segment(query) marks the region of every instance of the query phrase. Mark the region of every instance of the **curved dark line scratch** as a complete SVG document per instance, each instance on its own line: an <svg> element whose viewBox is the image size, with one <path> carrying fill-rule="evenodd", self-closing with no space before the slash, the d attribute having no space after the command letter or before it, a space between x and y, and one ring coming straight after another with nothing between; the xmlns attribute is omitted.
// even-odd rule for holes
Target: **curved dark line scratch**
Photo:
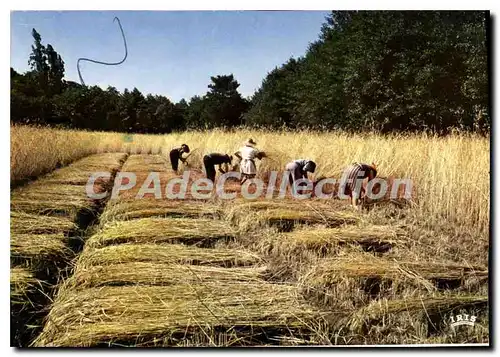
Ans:
<svg viewBox="0 0 500 357"><path fill-rule="evenodd" d="M126 40L123 29L121 25L121 23L118 17L115 17L113 21L118 21L118 23L122 36L125 49L125 54L122 60L118 62L108 62L110 63L95 60L87 58L79 58L77 61L77 69L80 81L83 86L85 86L85 84L82 77L79 65L80 65L80 61L86 61L98 64L109 65L118 65L123 63L126 59L128 55L128 50Z"/></svg>

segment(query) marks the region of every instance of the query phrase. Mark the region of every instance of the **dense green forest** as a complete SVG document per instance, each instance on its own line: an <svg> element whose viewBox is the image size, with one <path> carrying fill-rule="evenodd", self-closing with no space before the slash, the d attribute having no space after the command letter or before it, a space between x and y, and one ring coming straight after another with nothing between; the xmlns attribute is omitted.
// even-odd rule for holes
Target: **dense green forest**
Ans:
<svg viewBox="0 0 500 357"><path fill-rule="evenodd" d="M304 128L328 130L339 129L353 131L367 130L384 132L429 130L443 134L455 129L489 133L491 120L488 110L488 54L487 33L490 19L488 12L466 11L332 11L323 24L317 40L310 45L303 57L290 59L267 74L257 92L250 98L243 98L238 91L239 84L232 74L211 77L206 94L174 103L162 95L144 95L136 88L120 92L111 86L104 90L97 86L85 86L64 79L65 63L52 45L44 46L40 35L34 28L32 32L34 42L29 60L30 71L20 75L11 67L11 122L95 130L150 133L163 133L187 129L248 126L271 128Z"/></svg>

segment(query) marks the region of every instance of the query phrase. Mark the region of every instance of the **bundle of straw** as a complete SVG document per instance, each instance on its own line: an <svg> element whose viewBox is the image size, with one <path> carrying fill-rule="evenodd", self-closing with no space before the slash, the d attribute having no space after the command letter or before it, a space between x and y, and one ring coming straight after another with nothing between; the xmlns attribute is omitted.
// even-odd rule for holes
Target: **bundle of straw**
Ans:
<svg viewBox="0 0 500 357"><path fill-rule="evenodd" d="M176 217L195 217L210 216L217 217L219 212L218 207L211 203L200 201L187 201L144 199L139 200L117 201L107 207L101 216L101 222L107 222L115 220L127 220L140 218L173 216Z"/></svg>
<svg viewBox="0 0 500 357"><path fill-rule="evenodd" d="M30 197L29 199L12 197L11 202L11 211L15 211L29 213L44 215L50 215L65 216L73 220L75 220L79 212L85 210L90 211L94 210L96 205L95 203L84 198L80 198L72 197L71 199L62 197L55 198L48 196L43 196L39 197Z"/></svg>
<svg viewBox="0 0 500 357"><path fill-rule="evenodd" d="M314 228L300 228L288 233L282 233L276 240L292 246L307 248L323 248L334 245L339 245L352 243L364 246L373 245L385 245L404 244L402 238L405 234L403 230L389 226L367 225L363 226L349 226L338 228L324 228L320 227Z"/></svg>
<svg viewBox="0 0 500 357"><path fill-rule="evenodd" d="M125 263L92 266L83 268L78 264L75 273L70 279L71 283L77 288L85 288L112 285L170 285L191 283L195 285L209 283L239 283L262 282L262 275L265 271L265 268L227 268L177 264L170 264L146 262L129 262Z"/></svg>
<svg viewBox="0 0 500 357"><path fill-rule="evenodd" d="M56 346L63 347L94 346L115 341L128 345L134 345L140 340L151 340L180 333L185 335L202 334L207 330L216 327L225 331L246 328L241 334L246 335L265 329L270 337L276 329L307 329L311 320L320 316L319 312L303 302L298 296L296 288L289 285L280 285L265 283L217 283L185 284L166 286L137 286L103 287L76 290L68 289L60 292L49 314L43 331L35 342L36 346Z"/></svg>
<svg viewBox="0 0 500 357"><path fill-rule="evenodd" d="M419 297L405 299L387 300L386 299L375 301L355 312L349 319L347 324L351 330L358 330L363 326L382 319L386 315L406 312L412 316L416 316L420 311L425 311L426 315L432 315L438 313L443 314L457 308L463 307L464 308L476 305L486 305L488 301L488 296L460 295L443 295Z"/></svg>
<svg viewBox="0 0 500 357"><path fill-rule="evenodd" d="M57 262L63 260L68 260L72 258L74 254L68 246L67 243L67 238L61 233L56 234L11 234L11 256L14 258L20 258L32 260L35 260L42 263Z"/></svg>
<svg viewBox="0 0 500 357"><path fill-rule="evenodd" d="M10 213L11 223L11 234L41 234L62 233L70 231L77 228L77 226L72 219L65 217L59 217L45 216L14 211Z"/></svg>
<svg viewBox="0 0 500 357"><path fill-rule="evenodd" d="M76 197L78 198L86 196L86 189L84 185L81 186L77 185L49 184L46 183L42 180L36 182L25 187L20 188L14 191L12 195L19 198L44 197L55 197L53 198L64 197L70 198Z"/></svg>
<svg viewBox="0 0 500 357"><path fill-rule="evenodd" d="M120 166L114 164L111 168L104 166L95 167L93 170L83 170L76 167L66 167L58 170L40 179L39 182L43 182L43 184L49 184L53 185L57 184L68 185L78 185L82 186L87 184L90 178L98 172L104 172L109 174L109 177L103 176L98 176L95 181L97 185L105 186L110 184L109 180L113 174L119 170Z"/></svg>
<svg viewBox="0 0 500 357"><path fill-rule="evenodd" d="M289 221L291 222L310 223L317 223L324 224L328 226L339 226L345 224L351 224L355 223L359 220L359 216L353 212L332 210L331 206L319 200L293 200L286 199L282 200L262 200L238 202L229 208L229 219L239 219L248 217L251 212L256 213L255 219L266 221L271 224Z"/></svg>
<svg viewBox="0 0 500 357"><path fill-rule="evenodd" d="M340 282L345 279L385 279L390 281L399 280L411 281L415 283L429 287L429 280L433 280L444 279L448 280L455 279L463 279L469 277L488 277L488 270L484 267L475 267L453 263L434 262L430 261L414 262L390 260L372 255L367 253L353 253L344 256L333 258L325 258L319 261L303 279L304 283L310 284L312 286L330 286Z"/></svg>
<svg viewBox="0 0 500 357"><path fill-rule="evenodd" d="M258 264L262 260L257 256L249 252L232 249L218 248L214 249L174 244L121 244L108 246L97 249L85 249L78 260L78 267L86 268L95 265L108 265L121 263L140 262L155 264L189 264L207 266L221 266L225 267L236 266L246 266Z"/></svg>
<svg viewBox="0 0 500 357"><path fill-rule="evenodd" d="M11 304L24 304L28 303L26 296L27 293L33 290L38 283L37 280L30 271L29 269L21 267L13 267L10 271L10 286Z"/></svg>
<svg viewBox="0 0 500 357"><path fill-rule="evenodd" d="M102 230L88 240L87 244L92 247L103 245L117 244L126 242L145 243L170 242L182 242L187 244L205 242L209 243L217 240L235 236L235 232L227 222L201 218L197 219L181 218L143 218L129 221L119 221L106 224Z"/></svg>

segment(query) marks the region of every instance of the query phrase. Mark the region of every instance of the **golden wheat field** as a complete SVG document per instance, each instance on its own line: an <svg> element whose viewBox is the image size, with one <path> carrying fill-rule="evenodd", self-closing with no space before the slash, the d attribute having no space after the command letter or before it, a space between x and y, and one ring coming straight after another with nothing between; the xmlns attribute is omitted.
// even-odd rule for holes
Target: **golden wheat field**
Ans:
<svg viewBox="0 0 500 357"><path fill-rule="evenodd" d="M11 344L15 346L144 346L339 345L477 343L489 343L488 266L490 210L490 139L461 133L443 137L422 134L395 135L237 130L144 135L71 131L21 126L11 126ZM210 152L233 153L250 137L269 155L258 164L258 176L264 178L273 170L282 171L287 162L301 158L313 159L318 165L314 177L339 177L346 166L356 161L377 163L379 177L412 179L412 198L399 205L387 200L354 211L347 200L243 200L196 199L174 200L147 198L134 200L135 190L123 191L115 198L89 199L84 185L93 172L109 172L111 176L95 185L100 192L111 192L118 172L134 172L143 181L151 171L160 172L160 179L178 177L169 166L168 152L183 143L190 145L189 168L203 177L202 156ZM457 317L474 316L474 325L450 325Z"/></svg>

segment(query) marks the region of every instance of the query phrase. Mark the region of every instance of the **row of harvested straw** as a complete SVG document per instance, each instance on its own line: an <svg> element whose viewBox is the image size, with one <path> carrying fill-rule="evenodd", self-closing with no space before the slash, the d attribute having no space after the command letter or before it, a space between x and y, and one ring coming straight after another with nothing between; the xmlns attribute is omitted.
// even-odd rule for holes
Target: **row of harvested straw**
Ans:
<svg viewBox="0 0 500 357"><path fill-rule="evenodd" d="M89 170L116 170L124 159L124 154L99 154L91 157L87 157L34 182L24 187L14 190L11 194L11 255L15 258L21 257L27 259L34 259L40 261L50 261L64 258L69 256L70 252L67 246L67 238L70 233L78 230L77 219L82 210L92 211L97 204L88 198L84 185L76 184L56 184L53 180L65 178L68 172L72 175L78 172L78 178L84 178Z"/></svg>
<svg viewBox="0 0 500 357"><path fill-rule="evenodd" d="M353 224L359 221L360 214L346 209L342 203L317 199L311 200L279 199L274 199L270 200L264 199L249 200L243 199L234 200L224 201L224 215L226 220L239 227L240 231L248 231L257 230L264 226L275 226L282 231L291 231L296 225L303 224L311 225L317 224L324 225L328 227L336 227Z"/></svg>
<svg viewBox="0 0 500 357"><path fill-rule="evenodd" d="M488 277L488 272L487 267L477 267L451 262L437 262L429 260L417 262L413 261L403 261L381 257L377 257L372 254L353 251L341 256L324 258L318 261L317 265L304 278L304 282L312 286L325 286L334 285L344 279L365 279L369 278L382 280L383 279L392 281L399 280L404 280L413 281L417 284L421 283L427 286L427 281L440 280L465 279L470 277L474 277L484 279Z"/></svg>
<svg viewBox="0 0 500 357"><path fill-rule="evenodd" d="M274 284L266 281L267 267L260 257L243 249L231 249L223 247L223 242L235 239L238 235L238 228L226 220L216 219L220 214L206 202L194 201L132 200L122 196L117 200L111 201L104 210L98 231L88 239L84 249L75 264L74 275L65 282L55 300L42 333L36 342L37 346L162 345L181 345L190 339L201 340L208 336L206 345L258 343L255 339L270 342L273 337L278 342L284 335L292 339L311 329L307 322L322 318L320 311L306 303L297 287L285 284ZM124 169L132 168L139 170L155 168L154 158L149 162L133 154Z"/></svg>
<svg viewBox="0 0 500 357"><path fill-rule="evenodd" d="M211 231L204 230L211 220L202 221L190 231L187 224L183 229L175 229L178 219L171 218L161 219L156 218L118 222L104 227L89 239L75 266L74 274L59 291L48 317L44 330L36 342L36 346L60 346L139 345L154 345L158 339L167 345L183 344L188 338L201 338L209 331L213 335L212 344L223 335L234 336L233 343L252 340L255 335L261 335L264 340L270 337L293 336L308 330L307 322L313 319L322 319L322 314L303 300L297 287L284 284L273 284L265 281L266 266L260 258L248 252L222 248L200 248L193 245L158 243L156 237L169 235L188 242L196 235L205 235ZM127 232L131 224L139 224L135 227L148 227L147 235L126 244L102 245L103 237L118 236ZM129 236L135 236L141 229L137 229ZM122 230L114 231L118 225ZM191 219L192 223L199 220Z"/></svg>
<svg viewBox="0 0 500 357"><path fill-rule="evenodd" d="M39 283L30 270L26 268L20 267L15 267L10 270L10 286L11 304L19 304L24 305L27 301L27 297L29 293L36 289L36 287Z"/></svg>
<svg viewBox="0 0 500 357"><path fill-rule="evenodd" d="M78 263L78 268L83 268L95 266L103 266L114 264L138 262L142 262L154 264L188 264L202 266L231 267L238 266L248 266L257 264L261 262L261 258L257 255L244 250L240 250L221 248L200 248L193 246L177 244L171 244L136 243L132 244L125 244L111 245L93 249L85 249L84 253L80 256Z"/></svg>
<svg viewBox="0 0 500 357"><path fill-rule="evenodd" d="M170 343L169 337L178 334L186 338L195 334L202 335L208 331L215 329L225 333L236 332L239 339L270 330L286 335L305 328L304 323L314 317L318 317L318 313L311 307L298 301L296 287L288 285L281 285L258 282L233 283L229 282L186 283L172 285L102 287L82 289L77 291L67 290L63 295L59 295L50 312L43 332L36 342L36 346L94 346L117 343L132 345L151 342L156 338L160 338Z"/></svg>
<svg viewBox="0 0 500 357"><path fill-rule="evenodd" d="M100 218L100 224L116 220L130 220L144 218L159 218L168 217L189 218L206 217L217 218L221 216L221 210L216 202L208 202L197 200L174 200L147 198L141 199L127 199L111 200Z"/></svg>
<svg viewBox="0 0 500 357"><path fill-rule="evenodd" d="M111 175L118 170L126 156L125 154L98 154L78 161L24 186L14 189L11 193L11 226L10 230L11 262L14 266L11 271L11 303L21 307L13 310L13 335L18 337L19 341L12 341L17 345L25 346L28 342L18 336L31 336L23 330L26 330L24 319L32 319L42 307L33 305L29 296L42 301L38 297L52 293L50 286L59 280L59 270L65 267L75 256L71 246L71 239L77 239L82 234L79 219L83 211L93 213L98 205L87 197L86 184L90 173L97 171L108 171ZM110 182L97 182L96 190L105 189ZM34 310L29 314L20 311Z"/></svg>
<svg viewBox="0 0 500 357"><path fill-rule="evenodd" d="M234 228L229 224L225 222L212 219L202 218L195 219L187 218L143 218L127 221L117 221L106 224L100 232L87 242L89 246L99 246L131 242L139 243L182 242L187 244L212 245L219 240L234 239L236 233Z"/></svg>

